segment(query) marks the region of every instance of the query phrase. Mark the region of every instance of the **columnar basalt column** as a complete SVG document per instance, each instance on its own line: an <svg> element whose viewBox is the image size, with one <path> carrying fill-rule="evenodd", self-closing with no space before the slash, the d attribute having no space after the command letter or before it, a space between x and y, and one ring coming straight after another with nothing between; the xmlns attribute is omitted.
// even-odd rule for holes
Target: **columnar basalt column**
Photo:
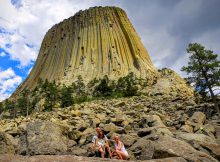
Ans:
<svg viewBox="0 0 220 162"><path fill-rule="evenodd" d="M26 80L20 85L15 94L26 88L31 88L35 87L39 79L40 78L67 84L69 84L75 80L80 74L85 81L89 81L94 78L98 78L107 75L113 80L126 75L130 72L134 72L138 76L144 79L153 80L158 74L157 70L152 63L148 53L142 43L140 38L123 10L117 7L94 7L84 11L80 11L73 16L53 26L46 34L43 40L37 60L31 72Z"/></svg>

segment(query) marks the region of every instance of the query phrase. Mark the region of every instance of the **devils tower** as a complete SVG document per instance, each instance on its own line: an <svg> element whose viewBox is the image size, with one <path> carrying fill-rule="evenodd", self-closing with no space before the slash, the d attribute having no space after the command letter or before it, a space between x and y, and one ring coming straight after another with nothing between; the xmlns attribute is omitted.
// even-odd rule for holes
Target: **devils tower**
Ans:
<svg viewBox="0 0 220 162"><path fill-rule="evenodd" d="M67 84L76 79L80 74L86 82L96 77L97 78L102 77L106 75L113 80L126 75L130 72L134 72L139 77L150 80L156 76L158 72L152 63L148 53L141 41L141 40L128 18L125 11L117 7L94 7L84 11L80 11L73 16L53 26L46 34L43 40L37 60L31 72L28 77L24 82L17 90L18 92L26 88L33 88L37 83L40 78L44 80L48 78L49 82L54 80L59 83Z"/></svg>
<svg viewBox="0 0 220 162"><path fill-rule="evenodd" d="M159 161L167 162L173 161L184 162L188 161L195 162L219 162L220 126L213 109L214 105L210 103L201 101L199 97L194 96L194 91L180 76L170 69L165 68L158 70L153 65L147 52L134 28L123 10L116 7L94 7L87 10L78 12L73 16L54 26L47 32L43 40L37 60L29 76L19 87L11 97L0 104L0 161L84 161L103 162L102 159L96 157L95 150L91 149L93 136L97 134L96 128L100 127L108 139L113 139L118 134L129 155L129 160L135 162L142 160L146 162ZM115 147L112 142L112 152ZM111 162L112 158L104 161ZM113 158L119 159L117 154Z"/></svg>

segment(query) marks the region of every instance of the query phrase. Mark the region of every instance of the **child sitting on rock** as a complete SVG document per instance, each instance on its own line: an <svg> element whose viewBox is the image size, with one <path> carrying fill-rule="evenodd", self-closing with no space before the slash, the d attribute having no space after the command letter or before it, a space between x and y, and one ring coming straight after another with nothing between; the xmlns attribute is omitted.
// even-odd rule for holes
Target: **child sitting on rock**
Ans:
<svg viewBox="0 0 220 162"><path fill-rule="evenodd" d="M114 138L114 143L115 141L114 146L115 148L113 149L115 149L113 153L113 156L117 159L121 159L126 160L128 157L128 153L125 148L124 144L120 140L118 135L115 135Z"/></svg>

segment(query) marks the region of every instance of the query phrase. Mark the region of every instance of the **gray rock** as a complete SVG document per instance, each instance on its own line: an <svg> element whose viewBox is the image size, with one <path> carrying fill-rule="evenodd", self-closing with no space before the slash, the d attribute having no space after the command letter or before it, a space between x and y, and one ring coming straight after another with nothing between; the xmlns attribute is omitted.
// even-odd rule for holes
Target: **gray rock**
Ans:
<svg viewBox="0 0 220 162"><path fill-rule="evenodd" d="M136 142L129 148L138 160L147 160L152 159L154 152L154 146L150 140L140 139L138 140L136 141L138 142Z"/></svg>
<svg viewBox="0 0 220 162"><path fill-rule="evenodd" d="M79 156L87 156L87 150L77 147L73 147L72 149L71 147L71 154Z"/></svg>
<svg viewBox="0 0 220 162"><path fill-rule="evenodd" d="M173 136L172 132L169 131L162 121L158 115L148 115L146 118L147 122L149 126L154 128L156 134L163 134L163 135L165 134L171 136Z"/></svg>
<svg viewBox="0 0 220 162"><path fill-rule="evenodd" d="M206 115L202 112L196 112L191 116L193 117L189 117L191 118L185 122L187 123L185 124L193 126L194 128L194 132L199 130L199 129L203 128L203 125L206 119Z"/></svg>
<svg viewBox="0 0 220 162"><path fill-rule="evenodd" d="M70 148L77 145L77 143L73 140L68 140L67 144L68 146L68 148Z"/></svg>
<svg viewBox="0 0 220 162"><path fill-rule="evenodd" d="M149 128L145 128L138 130L138 132L137 133L139 137L143 137L151 134L156 128L154 127L147 127Z"/></svg>
<svg viewBox="0 0 220 162"><path fill-rule="evenodd" d="M180 129L181 131L189 133L193 133L193 127L190 125L183 125Z"/></svg>
<svg viewBox="0 0 220 162"><path fill-rule="evenodd" d="M45 154L56 154L63 153L67 151L67 141L65 137L62 133L61 129L56 125L49 121L36 121L27 125L27 140L28 146L27 144L28 154L32 155Z"/></svg>
<svg viewBox="0 0 220 162"><path fill-rule="evenodd" d="M82 134L81 132L76 130L71 130L73 131L68 132L68 135L69 139L76 141L77 141L81 138Z"/></svg>
<svg viewBox="0 0 220 162"><path fill-rule="evenodd" d="M137 136L133 135L124 134L120 137L122 142L124 143L125 147L130 147L133 143L134 145L134 142L138 139L137 135L135 135Z"/></svg>
<svg viewBox="0 0 220 162"><path fill-rule="evenodd" d="M0 154L13 154L15 153L15 149L13 145L12 139L10 138L14 138L8 134L4 133L5 132L0 132Z"/></svg>
<svg viewBox="0 0 220 162"><path fill-rule="evenodd" d="M195 123L202 124L204 123L206 119L206 115L202 112L195 112L191 118L190 116L190 120Z"/></svg>
<svg viewBox="0 0 220 162"><path fill-rule="evenodd" d="M3 162L7 162L11 161L16 162L53 162L105 162L111 162L114 160L110 159L105 159L90 157L85 157L70 155L47 155L29 156L10 155L0 155L0 161ZM173 157L169 158L159 159L147 160L142 161L144 162L187 162L186 160L180 157ZM124 162L124 160L117 160L117 162ZM132 160L131 160L130 162L136 162Z"/></svg>
<svg viewBox="0 0 220 162"><path fill-rule="evenodd" d="M185 142L174 138L169 136L160 136L159 139L154 142L154 158L163 158L176 156L178 157L182 157L187 160L190 161L195 162L199 161L204 162L217 162L217 160L207 154L196 150L189 144Z"/></svg>
<svg viewBox="0 0 220 162"><path fill-rule="evenodd" d="M220 145L218 144L214 144L202 142L199 144L204 148L210 151L210 154L217 159L220 160Z"/></svg>
<svg viewBox="0 0 220 162"><path fill-rule="evenodd" d="M127 104L123 101L120 101L118 102L113 106L116 107L121 107Z"/></svg>
<svg viewBox="0 0 220 162"><path fill-rule="evenodd" d="M216 142L216 140L210 137L203 134L199 134L187 133L180 133L176 135L176 137L187 141L196 141L200 142L213 143L215 144Z"/></svg>
<svg viewBox="0 0 220 162"><path fill-rule="evenodd" d="M215 129L215 136L217 140L218 144L220 144L220 126L216 125L214 125Z"/></svg>
<svg viewBox="0 0 220 162"><path fill-rule="evenodd" d="M108 124L104 124L103 126L103 130L106 132L115 132L119 129L118 128L114 123L110 123Z"/></svg>
<svg viewBox="0 0 220 162"><path fill-rule="evenodd" d="M215 129L213 125L211 124L205 124L203 130L201 131L205 132L203 133L211 137L214 137Z"/></svg>

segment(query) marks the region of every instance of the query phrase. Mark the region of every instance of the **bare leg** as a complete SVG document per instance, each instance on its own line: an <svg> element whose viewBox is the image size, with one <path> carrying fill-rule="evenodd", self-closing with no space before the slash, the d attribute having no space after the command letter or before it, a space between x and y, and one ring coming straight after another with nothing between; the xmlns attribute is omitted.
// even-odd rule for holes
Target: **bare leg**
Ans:
<svg viewBox="0 0 220 162"><path fill-rule="evenodd" d="M107 150L110 157L112 157L112 154L109 146L107 145L105 145L105 147Z"/></svg>
<svg viewBox="0 0 220 162"><path fill-rule="evenodd" d="M102 147L101 148L100 146L99 151L101 154L101 158L104 158L104 151Z"/></svg>
<svg viewBox="0 0 220 162"><path fill-rule="evenodd" d="M116 150L117 153L121 159L126 160L126 158L127 158L125 153L122 151L120 151Z"/></svg>

